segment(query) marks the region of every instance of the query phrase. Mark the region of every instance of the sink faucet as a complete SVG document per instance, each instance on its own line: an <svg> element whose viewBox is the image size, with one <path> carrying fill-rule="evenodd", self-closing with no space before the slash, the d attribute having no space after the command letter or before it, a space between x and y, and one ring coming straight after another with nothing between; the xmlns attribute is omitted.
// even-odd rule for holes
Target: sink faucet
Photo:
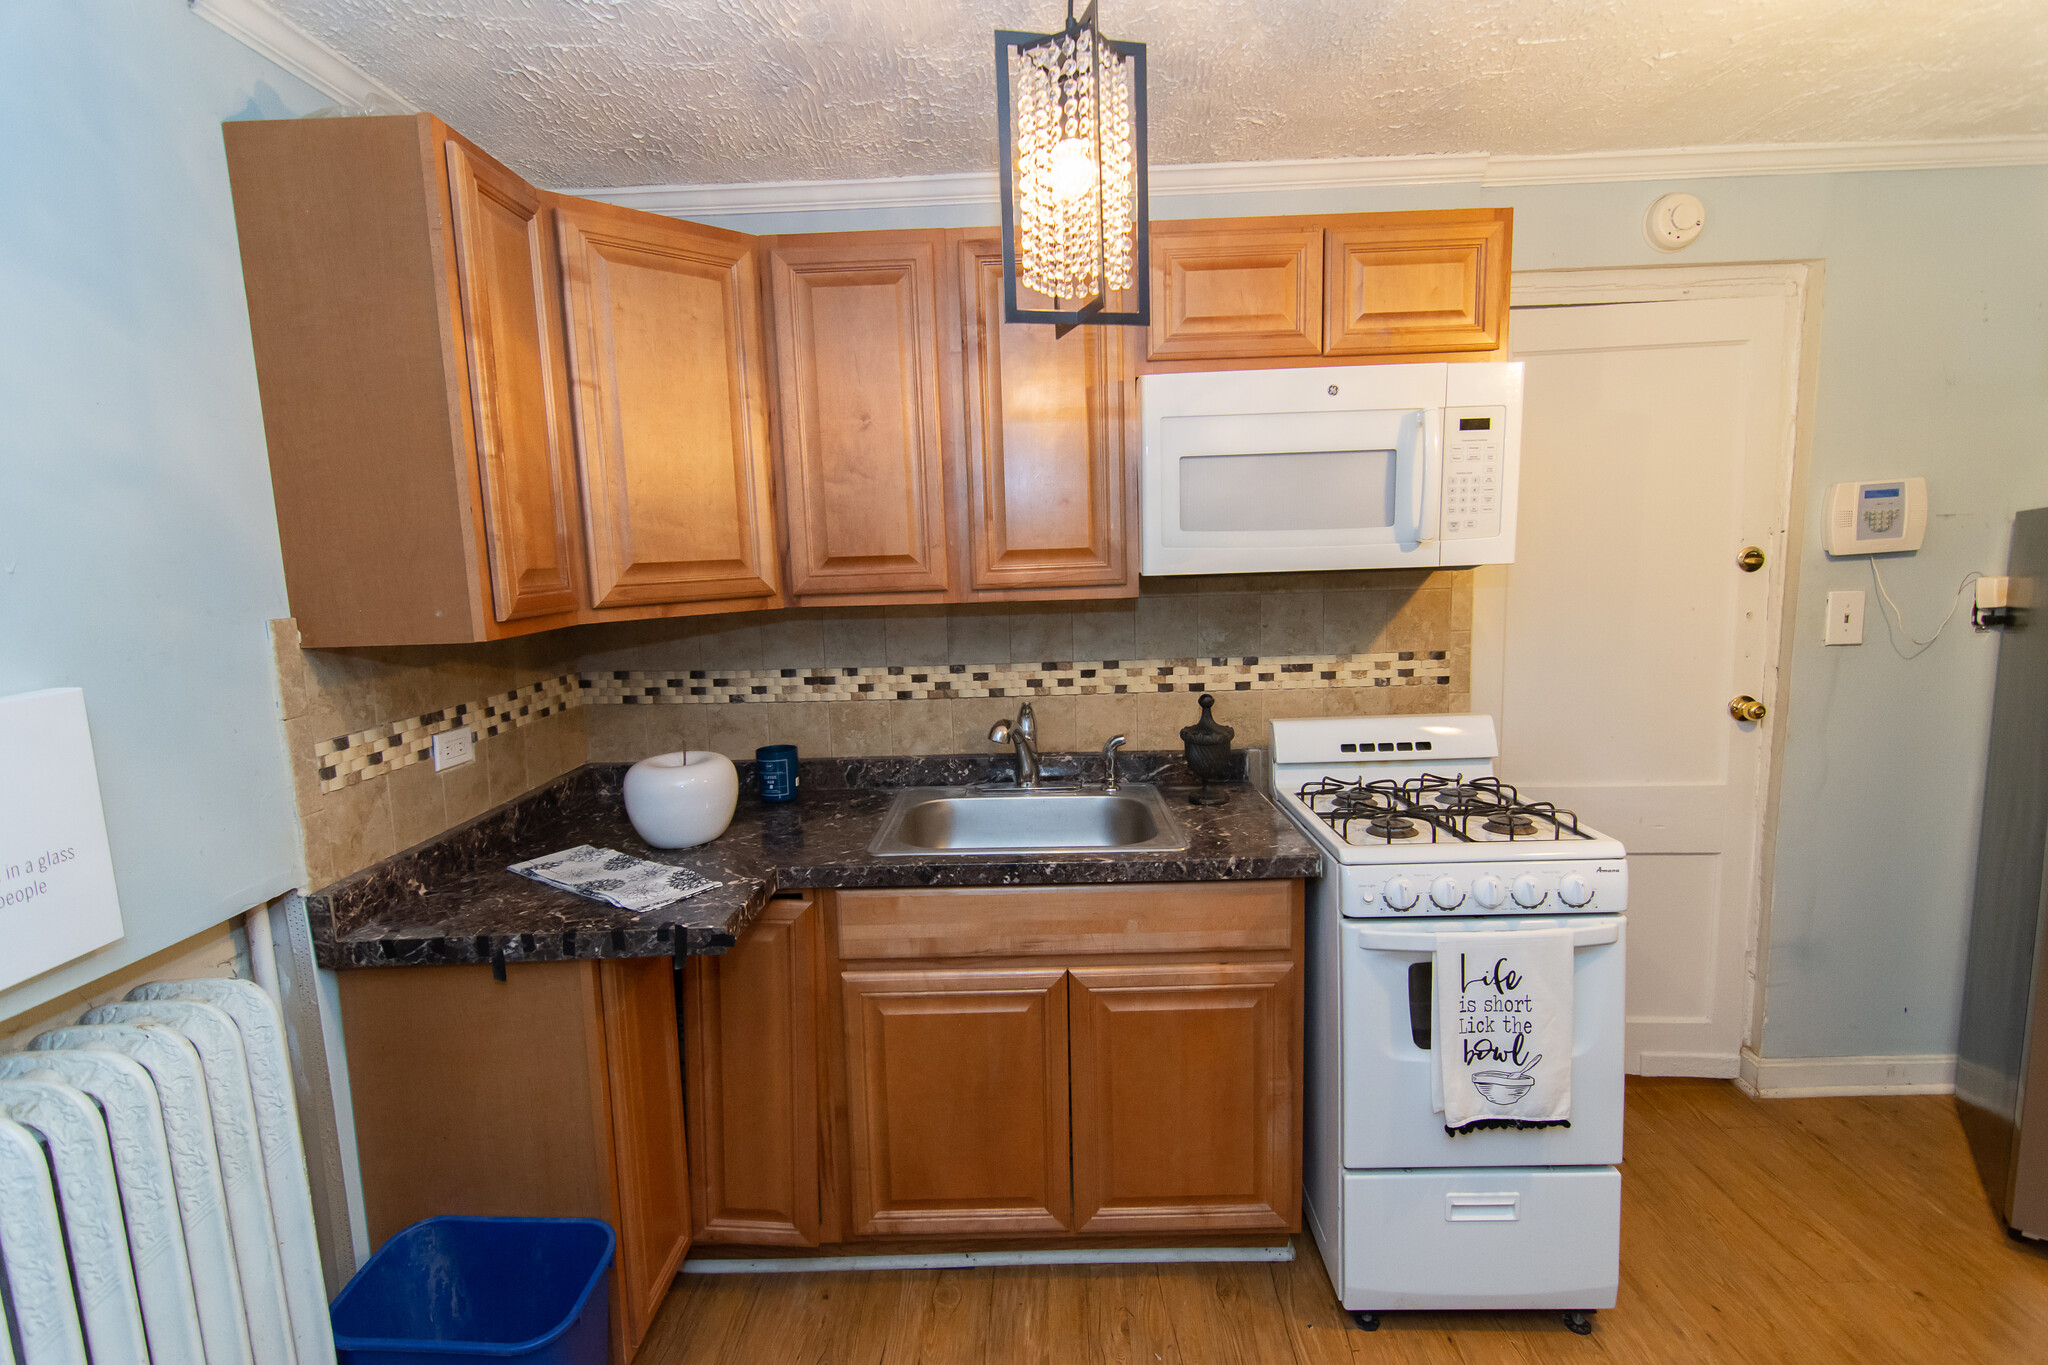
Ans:
<svg viewBox="0 0 2048 1365"><path fill-rule="evenodd" d="M1013 745L1017 766L1017 786L1022 789L1035 789L1040 784L1040 763L1035 744L1036 735L1035 718L1030 702L1024 702L1015 723L1006 719L998 720L989 731L989 741L998 744L1008 743Z"/></svg>
<svg viewBox="0 0 2048 1365"><path fill-rule="evenodd" d="M1117 751L1127 743L1127 736L1120 734L1109 738L1101 748L1107 767L1107 775L1103 790L1107 792L1116 792L1122 790L1117 767Z"/></svg>

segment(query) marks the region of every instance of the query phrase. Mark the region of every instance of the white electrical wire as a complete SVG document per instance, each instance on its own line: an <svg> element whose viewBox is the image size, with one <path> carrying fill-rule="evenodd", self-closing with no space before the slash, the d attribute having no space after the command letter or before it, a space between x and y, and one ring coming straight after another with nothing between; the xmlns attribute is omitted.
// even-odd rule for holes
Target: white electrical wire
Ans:
<svg viewBox="0 0 2048 1365"><path fill-rule="evenodd" d="M1870 555L1869 562L1882 604L1890 610L1887 619L1888 636L1892 634L1892 626L1896 621L1896 634L1901 635L1916 648L1910 653L1900 648L1896 636L1891 639L1894 649L1902 658L1910 660L1925 652L1941 635L1959 607L1964 593L1982 574L1974 571L1964 575L1949 609L1931 636L1924 640L1914 637L1904 626L1902 613L1885 588L1875 555Z"/></svg>

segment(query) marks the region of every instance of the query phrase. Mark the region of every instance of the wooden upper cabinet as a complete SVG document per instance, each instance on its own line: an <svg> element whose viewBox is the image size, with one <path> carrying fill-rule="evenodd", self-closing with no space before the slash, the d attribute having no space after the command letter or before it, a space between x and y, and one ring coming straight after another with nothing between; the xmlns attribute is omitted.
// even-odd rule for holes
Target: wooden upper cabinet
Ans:
<svg viewBox="0 0 2048 1365"><path fill-rule="evenodd" d="M804 599L944 591L949 587L938 305L940 233L847 233L780 241L768 251L769 294L777 373L780 484L787 531L790 594Z"/></svg>
<svg viewBox="0 0 2048 1365"><path fill-rule="evenodd" d="M1329 289L1327 354L1332 356L1397 355L1457 351L1496 351L1505 345L1508 308L1512 209L1356 216L1326 230L1326 277Z"/></svg>
<svg viewBox="0 0 2048 1365"><path fill-rule="evenodd" d="M735 946L724 954L689 957L684 973L683 1032L687 1057L688 1125L698 1240L759 1245L817 1245L820 1223L817 1024L819 913L812 898L774 898Z"/></svg>
<svg viewBox="0 0 2048 1365"><path fill-rule="evenodd" d="M1071 1227L1068 1110L1066 973L1058 968L845 972L841 973L850 1128L852 1229L855 1235L952 1235L1064 1232Z"/></svg>
<svg viewBox="0 0 2048 1365"><path fill-rule="evenodd" d="M598 607L722 599L743 607L778 606L764 351L751 238L735 233L557 195L552 199L562 265L571 391L587 539L591 603Z"/></svg>
<svg viewBox="0 0 2048 1365"><path fill-rule="evenodd" d="M1073 1175L1076 1231L1085 1234L1204 1230L1294 1230L1299 1218L1298 997L1291 962L1079 967L1071 972Z"/></svg>
<svg viewBox="0 0 2048 1365"><path fill-rule="evenodd" d="M556 361L552 345L551 285L540 197L530 186L493 161L450 138L445 145L473 429L495 614L500 622L575 608L568 456L556 407Z"/></svg>
<svg viewBox="0 0 2048 1365"><path fill-rule="evenodd" d="M1240 226L1217 222L1153 224L1150 251L1152 282L1148 358L1155 360L1319 355L1323 348L1323 248L1321 228L1311 225Z"/></svg>
<svg viewBox="0 0 2048 1365"><path fill-rule="evenodd" d="M992 591L1136 584L1126 527L1135 505L1128 491L1126 327L1081 327L1056 340L1053 327L1003 322L1002 253L1000 238L967 239L959 244L963 335L970 589Z"/></svg>

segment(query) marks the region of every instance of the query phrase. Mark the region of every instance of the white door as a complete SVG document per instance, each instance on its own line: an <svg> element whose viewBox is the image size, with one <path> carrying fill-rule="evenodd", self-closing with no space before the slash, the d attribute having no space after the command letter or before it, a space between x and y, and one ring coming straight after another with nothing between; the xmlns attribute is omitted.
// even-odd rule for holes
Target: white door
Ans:
<svg viewBox="0 0 2048 1365"><path fill-rule="evenodd" d="M1634 1073L1735 1077L1746 1030L1759 888L1758 863L1774 714L1757 724L1736 721L1729 705L1738 694L1775 701L1778 611L1791 466L1798 298L1779 295L1514 309L1513 356L1527 364L1518 554L1492 604L1496 643L1475 618L1475 665L1497 660L1503 776L1571 809L1627 847L1630 867L1627 1068ZM1746 573L1737 560L1749 545L1765 551L1764 570ZM1487 700L1491 685L1475 676L1475 691Z"/></svg>

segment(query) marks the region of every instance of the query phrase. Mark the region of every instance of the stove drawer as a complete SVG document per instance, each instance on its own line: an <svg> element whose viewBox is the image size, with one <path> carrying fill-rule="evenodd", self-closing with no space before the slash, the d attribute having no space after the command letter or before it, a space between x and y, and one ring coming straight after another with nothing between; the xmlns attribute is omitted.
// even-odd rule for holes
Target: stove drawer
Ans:
<svg viewBox="0 0 2048 1365"><path fill-rule="evenodd" d="M1621 1174L1611 1167L1586 1168L1477 1168L1446 1170L1346 1172L1343 1182L1343 1305L1350 1310L1495 1309L1597 1309L1614 1307L1617 1297Z"/></svg>

